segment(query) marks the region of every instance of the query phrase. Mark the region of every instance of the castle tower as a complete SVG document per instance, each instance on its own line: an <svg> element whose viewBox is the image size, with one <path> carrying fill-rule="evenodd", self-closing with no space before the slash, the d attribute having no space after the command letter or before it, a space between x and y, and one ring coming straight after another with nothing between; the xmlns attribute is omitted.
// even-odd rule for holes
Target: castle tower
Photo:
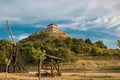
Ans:
<svg viewBox="0 0 120 80"><path fill-rule="evenodd" d="M60 33L60 30L58 29L58 25L51 23L53 24L49 24L46 29L46 32L51 33Z"/></svg>

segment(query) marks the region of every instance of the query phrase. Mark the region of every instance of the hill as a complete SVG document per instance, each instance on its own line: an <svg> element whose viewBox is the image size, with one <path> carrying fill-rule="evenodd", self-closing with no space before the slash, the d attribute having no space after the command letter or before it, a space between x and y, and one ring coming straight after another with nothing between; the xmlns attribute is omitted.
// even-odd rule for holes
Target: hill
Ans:
<svg viewBox="0 0 120 80"><path fill-rule="evenodd" d="M36 32L29 36L28 38L24 39L17 43L21 52L21 55L23 59L23 63L29 65L37 64L35 63L37 62L33 59L32 54L32 48L38 48L42 50L45 50L47 54L62 58L62 61L65 62L73 62L79 59L79 55L92 56L115 56L120 57L120 50L118 49L107 49L107 46L102 42L104 41L97 41L93 43L90 39L85 39L84 41L81 37L80 39L72 38L64 32L59 29L57 25L53 24L50 24L46 29ZM5 45L0 45L0 50L6 49L3 51L7 52L7 54L3 57L0 59L4 60L6 56L7 58L8 52L11 49L7 50ZM8 40L9 44L7 43L5 43L3 44L10 45L10 40L9 42ZM5 41L3 40L2 41L1 39L0 44ZM1 51L0 53L1 57L3 54ZM0 63L2 63L1 61Z"/></svg>
<svg viewBox="0 0 120 80"><path fill-rule="evenodd" d="M53 24L49 24L46 29L38 31L32 34L27 38L20 41L32 40L36 40L37 39L42 40L40 39L44 40L55 39L59 39L72 38L70 36L63 31L58 28L58 25L51 23Z"/></svg>
<svg viewBox="0 0 120 80"><path fill-rule="evenodd" d="M32 34L31 36L33 36L40 35L44 33L49 35L49 37L58 38L67 38L71 36L68 35L57 27L59 26L55 24L49 24L46 29L42 30Z"/></svg>

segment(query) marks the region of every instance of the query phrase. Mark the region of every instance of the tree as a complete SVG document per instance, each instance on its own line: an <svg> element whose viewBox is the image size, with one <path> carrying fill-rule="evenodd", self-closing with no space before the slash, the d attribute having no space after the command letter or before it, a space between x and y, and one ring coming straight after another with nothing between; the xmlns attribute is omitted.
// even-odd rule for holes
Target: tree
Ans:
<svg viewBox="0 0 120 80"><path fill-rule="evenodd" d="M46 52L45 50L41 51L38 47L38 49L32 48L33 55L33 59L34 57L37 61L38 59L38 72L39 80L40 80L41 76L41 66L42 62L45 58Z"/></svg>
<svg viewBox="0 0 120 80"><path fill-rule="evenodd" d="M69 47L71 47L73 43L72 40L72 38L66 38L64 41L65 44Z"/></svg>
<svg viewBox="0 0 120 80"><path fill-rule="evenodd" d="M10 60L7 58L5 58L6 70L6 74L5 79L6 79L8 71L8 67L10 64Z"/></svg>
<svg viewBox="0 0 120 80"><path fill-rule="evenodd" d="M120 49L120 40L116 41L118 42L118 45Z"/></svg>
<svg viewBox="0 0 120 80"><path fill-rule="evenodd" d="M12 48L12 44L9 40L3 39L5 40L0 40L0 67L2 67L3 66L5 62L5 58L9 57L11 55L9 54Z"/></svg>
<svg viewBox="0 0 120 80"><path fill-rule="evenodd" d="M68 49L61 47L62 48L58 48L58 54L56 54L61 56L57 56L61 58L63 62L75 62L77 60L75 55L74 52L73 52L69 49Z"/></svg>
<svg viewBox="0 0 120 80"><path fill-rule="evenodd" d="M90 55L93 56L97 56L97 48L96 47L92 47L91 52L90 50Z"/></svg>
<svg viewBox="0 0 120 80"><path fill-rule="evenodd" d="M98 41L94 43L97 47L101 48L105 48L106 50L107 46L102 42L104 41Z"/></svg>
<svg viewBox="0 0 120 80"><path fill-rule="evenodd" d="M85 40L85 43L89 45L92 45L93 44L91 40L89 38Z"/></svg>
<svg viewBox="0 0 120 80"><path fill-rule="evenodd" d="M31 65L36 64L35 62L37 61L33 58L32 53L32 49L31 48L33 47L33 43L31 41L27 41L23 43L22 44L20 48L21 54L23 60L22 60L25 65L29 65L27 64Z"/></svg>
<svg viewBox="0 0 120 80"><path fill-rule="evenodd" d="M75 38L71 39L73 40L73 44L78 44L79 42L79 40Z"/></svg>

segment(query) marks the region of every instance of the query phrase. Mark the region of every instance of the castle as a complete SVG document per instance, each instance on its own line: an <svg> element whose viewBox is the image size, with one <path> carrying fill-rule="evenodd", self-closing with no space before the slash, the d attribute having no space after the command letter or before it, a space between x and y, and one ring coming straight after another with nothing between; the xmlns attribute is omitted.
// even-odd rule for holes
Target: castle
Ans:
<svg viewBox="0 0 120 80"><path fill-rule="evenodd" d="M57 25L55 24L49 24L47 28L44 30L48 33L61 33L63 32L59 30Z"/></svg>
<svg viewBox="0 0 120 80"><path fill-rule="evenodd" d="M31 35L39 35L43 33L49 34L49 37L56 38L68 38L69 36L69 38L71 37L58 28L58 25L51 23L53 24L49 24L46 29L39 31Z"/></svg>

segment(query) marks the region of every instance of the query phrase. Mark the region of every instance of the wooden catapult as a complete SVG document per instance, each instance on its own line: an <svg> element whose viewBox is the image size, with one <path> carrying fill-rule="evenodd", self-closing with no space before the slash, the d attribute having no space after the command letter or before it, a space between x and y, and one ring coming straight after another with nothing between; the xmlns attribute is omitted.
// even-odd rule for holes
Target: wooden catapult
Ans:
<svg viewBox="0 0 120 80"><path fill-rule="evenodd" d="M10 35L12 39L12 51L11 49L9 60L10 58L10 65L8 67L8 72L11 73L19 73L28 72L25 68L21 62L21 58L19 49L15 41L14 37L12 33L12 31L9 24L7 20L6 21ZM61 76L62 72L61 74L60 67L60 63L61 59L57 57L49 55L46 55L46 59L44 60L44 64L42 66L43 69L46 70L47 70L46 65L49 64L50 66L50 75L55 76L54 71L55 69L57 71L57 75L60 76ZM46 73L45 73L46 75L48 74Z"/></svg>
<svg viewBox="0 0 120 80"><path fill-rule="evenodd" d="M9 60L10 58L10 65L8 67L8 72L11 73L17 73L28 72L25 68L21 62L20 52L16 43L14 37L12 33L12 31L9 24L7 20L6 21L7 25L10 35L12 39L12 51L11 49Z"/></svg>

